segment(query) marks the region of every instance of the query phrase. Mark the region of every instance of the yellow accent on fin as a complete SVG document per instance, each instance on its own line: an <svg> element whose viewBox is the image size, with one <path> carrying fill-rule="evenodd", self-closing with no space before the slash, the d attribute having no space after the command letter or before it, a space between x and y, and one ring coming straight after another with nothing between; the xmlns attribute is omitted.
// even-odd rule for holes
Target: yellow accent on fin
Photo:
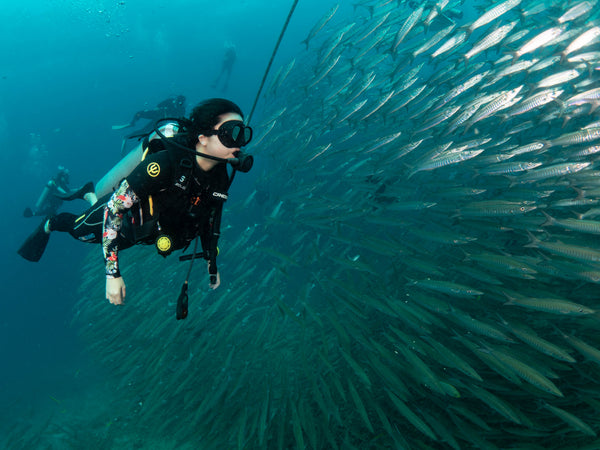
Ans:
<svg viewBox="0 0 600 450"><path fill-rule="evenodd" d="M84 214L82 215L75 220L75 222L77 222L81 220L86 217L86 214Z"/></svg>

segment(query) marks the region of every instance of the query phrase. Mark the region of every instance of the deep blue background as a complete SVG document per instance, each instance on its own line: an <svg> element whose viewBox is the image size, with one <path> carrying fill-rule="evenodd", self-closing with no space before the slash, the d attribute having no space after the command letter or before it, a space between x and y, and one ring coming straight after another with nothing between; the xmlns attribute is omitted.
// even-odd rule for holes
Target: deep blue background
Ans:
<svg viewBox="0 0 600 450"><path fill-rule="evenodd" d="M4 3L0 12L0 55L0 141L2 233L4 250L1 272L3 292L0 310L0 406L28 403L34 409L37 401L70 389L64 382L65 374L94 372L86 363L85 352L75 330L69 327L78 284L81 280L80 262L91 248L76 242L66 235L53 235L43 260L36 264L23 261L16 253L17 248L40 220L22 218L24 206L33 206L44 184L61 163L70 169L72 186L99 179L119 158L122 132L112 130L111 125L127 122L135 111L155 105L168 96L183 94L188 98L188 109L203 98L223 95L235 101L248 114L265 68L292 2L230 1L217 2L173 0L167 3L150 0L104 1L24 1ZM302 41L316 22L334 5L336 1L304 0L299 3L271 73L304 49ZM214 91L209 86L219 71L226 40L237 46L237 60L227 92ZM31 133L38 134L48 154L34 158L31 154ZM237 177L232 194L239 195L252 186L251 174ZM82 210L86 204L75 202L64 207L75 212ZM338 15L353 11L349 5L338 10ZM107 302L102 296L89 301ZM259 111L252 124L260 122ZM99 259L98 271L104 270Z"/></svg>

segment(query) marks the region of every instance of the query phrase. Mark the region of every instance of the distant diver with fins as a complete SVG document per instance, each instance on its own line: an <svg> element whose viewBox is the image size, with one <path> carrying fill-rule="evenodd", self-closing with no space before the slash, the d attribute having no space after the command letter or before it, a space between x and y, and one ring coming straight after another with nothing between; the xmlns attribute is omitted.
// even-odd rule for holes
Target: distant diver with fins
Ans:
<svg viewBox="0 0 600 450"><path fill-rule="evenodd" d="M166 256L175 250L186 249L198 237L202 246L202 252L182 256L180 260L193 260L202 256L207 262L210 288L215 289L221 284L216 262L222 210L236 171L247 172L252 167L253 158L240 150L252 140L252 129L244 124L242 110L234 103L226 99L214 98L201 102L192 112L189 119L169 119L158 121L153 132L145 137L142 142L99 181L96 187L97 202L83 214L62 213L49 215L19 249L19 254L30 261L39 261L52 231L67 232L80 241L102 245L106 277L106 298L113 304L122 304L125 297L125 284L121 275L118 257L119 251L138 244L154 244L159 254ZM187 317L187 299L184 307L178 303L177 319ZM231 175L227 169L228 165L232 166Z"/></svg>
<svg viewBox="0 0 600 450"><path fill-rule="evenodd" d="M47 218L56 214L63 202L78 199L86 200L93 205L97 200L94 192L94 186L92 182L87 183L79 189L71 190L68 188L69 180L69 170L59 165L57 174L48 181L36 203L34 208L26 207L23 213L24 217L44 216ZM19 254L27 260L37 262L41 258L50 236L44 230L44 225L47 219L45 219L28 238L18 251Z"/></svg>

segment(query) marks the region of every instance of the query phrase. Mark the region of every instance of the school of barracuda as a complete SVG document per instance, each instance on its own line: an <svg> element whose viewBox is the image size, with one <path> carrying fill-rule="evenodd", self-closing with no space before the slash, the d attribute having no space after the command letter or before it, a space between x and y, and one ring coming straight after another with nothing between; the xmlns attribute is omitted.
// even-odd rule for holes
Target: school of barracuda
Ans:
<svg viewBox="0 0 600 450"><path fill-rule="evenodd" d="M272 73L251 150L260 168L250 173L256 188L243 198L230 198L224 216L219 258L223 286L206 294L204 268L196 267L190 294L190 317L181 323L174 320L174 303L187 266L151 255L151 249L130 250L123 255L129 298L126 308L112 308L101 300L103 285L97 250L90 258L74 322L111 375L116 397L114 429L119 436L131 428L171 439L175 448L294 448L503 449L600 448L600 322L599 318L600 248L600 175L596 163L600 145L600 25L597 1L511 0L483 3L472 21L460 16L474 6L451 0L416 2L372 0L334 7L308 30L304 51Z"/></svg>

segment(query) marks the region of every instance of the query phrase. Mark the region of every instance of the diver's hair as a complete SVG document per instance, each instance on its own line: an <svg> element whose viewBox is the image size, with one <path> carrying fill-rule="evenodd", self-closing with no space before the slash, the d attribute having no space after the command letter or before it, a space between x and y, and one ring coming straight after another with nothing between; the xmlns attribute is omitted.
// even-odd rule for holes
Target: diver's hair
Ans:
<svg viewBox="0 0 600 450"><path fill-rule="evenodd" d="M238 114L243 118L243 114L240 108L234 103L226 99L218 98L211 98L201 102L195 107L190 115L189 120L186 121L188 142L188 146L194 147L196 143L198 135L213 130L216 125L220 122L220 116L229 113L234 113Z"/></svg>

